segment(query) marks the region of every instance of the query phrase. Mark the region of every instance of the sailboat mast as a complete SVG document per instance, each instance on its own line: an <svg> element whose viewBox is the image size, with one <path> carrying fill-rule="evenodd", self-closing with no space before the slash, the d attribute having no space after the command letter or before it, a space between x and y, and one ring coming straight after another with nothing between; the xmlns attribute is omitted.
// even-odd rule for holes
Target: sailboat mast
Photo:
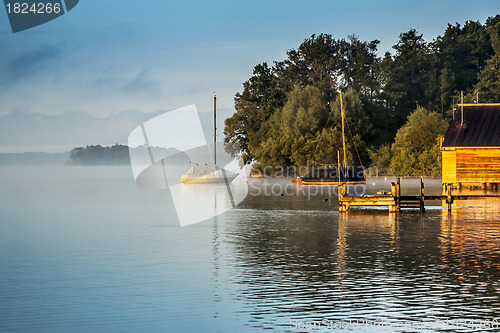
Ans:
<svg viewBox="0 0 500 333"><path fill-rule="evenodd" d="M341 113L342 131L343 152L344 158L344 171L345 173L347 169L346 154L345 136L344 129L344 119L343 106L342 97L342 93L340 90L340 99Z"/></svg>
<svg viewBox="0 0 500 333"><path fill-rule="evenodd" d="M216 96L214 92L214 165L218 164L217 163L216 157L217 159L216 152L216 133L217 129L216 116Z"/></svg>

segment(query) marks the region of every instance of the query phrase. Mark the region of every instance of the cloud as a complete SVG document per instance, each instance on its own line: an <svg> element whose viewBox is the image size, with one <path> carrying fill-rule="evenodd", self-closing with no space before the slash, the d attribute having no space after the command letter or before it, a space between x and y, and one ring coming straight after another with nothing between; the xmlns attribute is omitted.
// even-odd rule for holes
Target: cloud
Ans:
<svg viewBox="0 0 500 333"><path fill-rule="evenodd" d="M33 50L28 50L23 53L16 55L6 62L5 66L2 69L2 75L0 79L0 85L3 87L10 86L44 72L47 71L50 66L62 57L63 51L61 47L51 45L49 46L43 46Z"/></svg>
<svg viewBox="0 0 500 333"><path fill-rule="evenodd" d="M131 80L121 88L124 93L140 94L159 95L162 91L161 83L157 80L150 78L149 72L149 68L144 69Z"/></svg>

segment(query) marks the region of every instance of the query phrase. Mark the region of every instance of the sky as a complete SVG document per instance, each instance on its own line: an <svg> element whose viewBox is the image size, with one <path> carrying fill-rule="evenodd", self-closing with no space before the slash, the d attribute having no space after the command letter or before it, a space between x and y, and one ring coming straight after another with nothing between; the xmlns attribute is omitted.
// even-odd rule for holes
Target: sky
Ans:
<svg viewBox="0 0 500 333"><path fill-rule="evenodd" d="M339 39L355 33L361 40L380 40L379 55L392 50L392 45L397 43L399 34L414 28L429 42L443 33L448 23L463 23L467 20L484 22L489 17L498 14L500 7L499 0L423 0L417 1L395 0L382 1L336 0L287 1L277 0L230 1L222 0L203 1L137 0L80 0L79 4L70 12L48 23L22 32L12 33L5 10L0 9L0 115L12 113L40 113L50 115L74 111L81 111L97 117L104 117L126 110L136 110L147 113L159 110L169 110L193 104L202 112L211 110L213 92L217 94L219 108L232 107L235 93L242 90L242 83L251 77L253 67L259 63L285 59L287 50L298 47L302 41L313 34L328 33Z"/></svg>

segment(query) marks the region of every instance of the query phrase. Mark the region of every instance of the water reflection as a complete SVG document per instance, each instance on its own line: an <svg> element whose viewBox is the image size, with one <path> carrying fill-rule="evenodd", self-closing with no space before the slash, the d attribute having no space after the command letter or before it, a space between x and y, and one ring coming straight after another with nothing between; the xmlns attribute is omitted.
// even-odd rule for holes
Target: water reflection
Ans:
<svg viewBox="0 0 500 333"><path fill-rule="evenodd" d="M324 195L308 199L299 196L255 198L240 209L226 214L225 243L230 244L237 272L232 279L240 288L237 298L247 305L243 311L253 318L249 325L260 329L281 327L284 331L290 329L290 320L321 321L361 320L428 323L460 318L490 320L497 317L499 308L500 246L498 239L500 226L498 201L488 208L454 210L450 216L446 210L430 209L426 213L414 212L390 214L386 211L354 210L339 216L337 208L324 201ZM260 210L260 201L264 201L273 209ZM406 331L402 328L393 331Z"/></svg>
<svg viewBox="0 0 500 333"><path fill-rule="evenodd" d="M479 308L486 299L492 306L482 310L484 315L495 317L499 315L500 302L498 297L500 289L499 277L500 249L499 230L500 224L498 219L500 208L493 198L488 200L467 201L468 208L454 209L449 213L443 210L442 214L440 240L440 247L443 270L449 283L445 288L446 292L453 293L457 297Z"/></svg>
<svg viewBox="0 0 500 333"><path fill-rule="evenodd" d="M457 319L491 319L499 316L500 201L492 199L462 202L450 213L432 206L426 213L404 212L398 215L382 210L354 210L339 217L335 194L330 196L327 188L312 188L310 193L291 188L276 195L250 195L236 208L207 221L184 228L167 218L177 215L164 191L144 191L135 187L128 168L54 168L3 168L0 219L0 249L4 255L0 257L0 331L86 331L239 332L271 330L300 332L312 330L291 330L290 320L357 320L428 323L436 320ZM372 332L391 331L434 332L434 329L401 328L389 330L372 327L362 327L353 331ZM448 328L449 332L476 332L481 330ZM218 198L211 198L210 204L220 203Z"/></svg>
<svg viewBox="0 0 500 333"><path fill-rule="evenodd" d="M347 214L339 214L338 238L337 241L337 260L339 272L339 281L345 280L346 276L346 254L347 244L346 240L347 234Z"/></svg>

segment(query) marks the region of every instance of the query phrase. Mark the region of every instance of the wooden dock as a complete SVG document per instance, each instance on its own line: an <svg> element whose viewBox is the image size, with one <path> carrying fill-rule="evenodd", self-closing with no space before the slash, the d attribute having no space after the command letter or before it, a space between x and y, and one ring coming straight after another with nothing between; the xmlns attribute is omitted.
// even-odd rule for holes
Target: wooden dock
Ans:
<svg viewBox="0 0 500 333"><path fill-rule="evenodd" d="M400 178L397 178L397 183L391 182L391 192L373 195L351 196L346 195L347 191L346 184L340 184L338 197L339 205L339 212L348 212L351 206L389 206L389 212L399 212L403 208L413 208L418 209L423 213L425 210L425 201L440 200L446 202L449 211L451 211L452 205L455 200L462 200L486 198L500 198L500 194L490 194L478 195L452 194L453 187L451 183L446 187L447 195L425 195L423 179L420 180L420 195L401 195L401 189Z"/></svg>

